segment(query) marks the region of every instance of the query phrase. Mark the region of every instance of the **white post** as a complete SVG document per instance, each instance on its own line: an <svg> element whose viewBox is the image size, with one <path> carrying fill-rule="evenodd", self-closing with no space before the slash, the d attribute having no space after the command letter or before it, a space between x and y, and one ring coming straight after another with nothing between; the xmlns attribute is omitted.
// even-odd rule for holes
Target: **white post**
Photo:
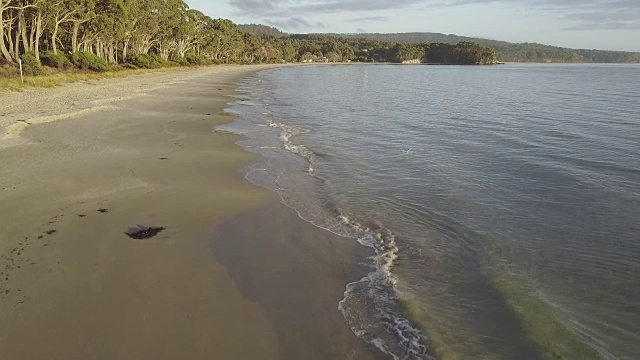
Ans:
<svg viewBox="0 0 640 360"><path fill-rule="evenodd" d="M21 78L21 82L24 83L23 72L22 64L22 60L21 59L17 59L19 60L20 74Z"/></svg>

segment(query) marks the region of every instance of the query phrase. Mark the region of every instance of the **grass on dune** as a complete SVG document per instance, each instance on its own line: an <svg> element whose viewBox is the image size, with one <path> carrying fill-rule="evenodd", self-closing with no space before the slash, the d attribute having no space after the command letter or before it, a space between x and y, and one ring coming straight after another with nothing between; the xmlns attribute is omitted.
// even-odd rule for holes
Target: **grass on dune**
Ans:
<svg viewBox="0 0 640 360"><path fill-rule="evenodd" d="M31 87L35 87L50 88L60 86L65 83L72 83L91 80L114 78L120 78L135 75L157 72L165 72L178 70L184 68L174 67L150 69L134 69L100 72L61 72L50 74L24 77L24 84L21 80L19 76L4 77L0 77L0 91L21 91Z"/></svg>

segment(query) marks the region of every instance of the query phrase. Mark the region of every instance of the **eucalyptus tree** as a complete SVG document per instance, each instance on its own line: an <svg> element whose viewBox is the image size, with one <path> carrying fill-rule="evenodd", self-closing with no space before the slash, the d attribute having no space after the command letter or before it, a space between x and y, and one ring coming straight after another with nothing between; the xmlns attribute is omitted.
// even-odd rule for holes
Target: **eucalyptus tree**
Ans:
<svg viewBox="0 0 640 360"><path fill-rule="evenodd" d="M16 60L20 57L21 52L34 50L34 42L38 40L42 33L41 22L41 15L37 7L38 0L0 0L0 53L8 62L12 62ZM33 28L33 32L28 30ZM29 24L27 19L29 17Z"/></svg>
<svg viewBox="0 0 640 360"><path fill-rule="evenodd" d="M70 23L74 12L74 10L70 8L67 0L49 0L40 2L40 9L42 10L44 19L43 22L50 32L50 39L53 52L57 54L59 41L58 38L61 26L67 23Z"/></svg>
<svg viewBox="0 0 640 360"><path fill-rule="evenodd" d="M5 30L9 21L5 17L5 13L10 7L10 0L0 0L0 52L4 59L9 62L13 62L13 58L10 53L8 48L6 47L5 38L6 31ZM9 31L9 36L11 35Z"/></svg>
<svg viewBox="0 0 640 360"><path fill-rule="evenodd" d="M69 9L72 11L71 22L72 26L71 35L71 52L77 52L79 49L79 45L78 40L80 31L82 26L91 20L96 17L96 5L95 0L67 0ZM85 33L84 41L89 41L87 34Z"/></svg>
<svg viewBox="0 0 640 360"><path fill-rule="evenodd" d="M287 62L291 62L296 61L296 58L298 53L294 40L288 39L281 41L279 46L282 50L282 59L286 61Z"/></svg>
<svg viewBox="0 0 640 360"><path fill-rule="evenodd" d="M206 23L207 16L199 11L190 9L180 14L182 15L177 22L176 41L176 51L178 56L184 58L187 52L193 50L201 39L202 35L202 30Z"/></svg>
<svg viewBox="0 0 640 360"><path fill-rule="evenodd" d="M248 33L244 33L243 36L244 45L243 50L243 59L247 62L251 63L255 62L255 57L260 55L261 49L263 47L263 43L260 37L256 35Z"/></svg>
<svg viewBox="0 0 640 360"><path fill-rule="evenodd" d="M30 30L29 34L28 49L34 53L35 57L39 60L40 54L40 42L44 31L43 16L42 6L48 1L44 0L34 0L33 5L34 5L29 11L29 26Z"/></svg>
<svg viewBox="0 0 640 360"><path fill-rule="evenodd" d="M118 51L119 45L124 35L123 27L126 20L124 17L124 3L120 0L97 0L95 17L91 18L84 27L85 33L85 40L91 43L95 54L102 57L110 63L117 63L118 59Z"/></svg>
<svg viewBox="0 0 640 360"><path fill-rule="evenodd" d="M185 14L189 7L181 0L161 0L158 8L159 20L159 26L156 33L157 38L156 47L158 53L164 60L168 60L172 51L177 50L177 42L180 37L180 27L184 19Z"/></svg>
<svg viewBox="0 0 640 360"><path fill-rule="evenodd" d="M234 57L240 52L244 51L244 41L243 34L234 23L226 19L212 19L205 28L206 33L203 42L211 56L214 60L219 61L229 62L230 58Z"/></svg>
<svg viewBox="0 0 640 360"><path fill-rule="evenodd" d="M132 18L135 23L135 31L132 31L130 41L132 45L132 52L135 54L148 54L157 41L156 35L161 27L160 16L160 10L159 10L162 0L135 0L138 1L137 7L130 8Z"/></svg>

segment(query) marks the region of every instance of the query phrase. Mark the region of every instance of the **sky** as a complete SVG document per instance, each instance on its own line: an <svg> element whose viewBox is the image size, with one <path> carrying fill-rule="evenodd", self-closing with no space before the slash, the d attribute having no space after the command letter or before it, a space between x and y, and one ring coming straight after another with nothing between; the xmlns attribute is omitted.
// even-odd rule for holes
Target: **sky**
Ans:
<svg viewBox="0 0 640 360"><path fill-rule="evenodd" d="M433 32L486 38L514 42L532 42L574 48L640 51L640 0L341 0L185 0L191 8L197 9L214 18L227 18L238 24L252 23L270 25L290 33L347 33L370 32L390 33L409 32Z"/></svg>

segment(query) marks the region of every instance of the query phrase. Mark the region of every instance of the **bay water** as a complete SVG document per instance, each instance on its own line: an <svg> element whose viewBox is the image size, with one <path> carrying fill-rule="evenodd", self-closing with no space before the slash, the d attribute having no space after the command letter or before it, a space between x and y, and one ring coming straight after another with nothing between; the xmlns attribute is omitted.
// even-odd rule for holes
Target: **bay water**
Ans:
<svg viewBox="0 0 640 360"><path fill-rule="evenodd" d="M369 275L345 286L345 298L336 306L356 335L395 359L636 359L640 353L640 65L546 65L510 64L492 67L356 65L284 67L262 72L245 81L230 111L238 115L235 123L220 128L247 135L240 143L246 150L261 154L265 159L244 170L248 180L275 192L306 221L361 244L371 252Z"/></svg>

